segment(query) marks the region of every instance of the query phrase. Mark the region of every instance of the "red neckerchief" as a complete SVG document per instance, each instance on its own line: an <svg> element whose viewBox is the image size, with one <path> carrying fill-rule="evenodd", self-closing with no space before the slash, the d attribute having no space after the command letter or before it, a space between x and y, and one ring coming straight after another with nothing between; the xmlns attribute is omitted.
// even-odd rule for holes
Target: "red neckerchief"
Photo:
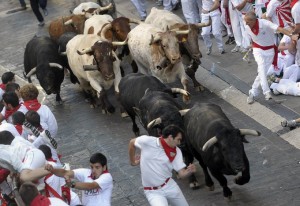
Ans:
<svg viewBox="0 0 300 206"><path fill-rule="evenodd" d="M92 179L95 180L95 179L92 175L92 173L87 177ZM104 170L101 175L107 173L109 173L108 170Z"/></svg>
<svg viewBox="0 0 300 206"><path fill-rule="evenodd" d="M63 198L66 200L69 205L70 205L71 199L71 195L70 188L65 186L62 186L61 189Z"/></svg>
<svg viewBox="0 0 300 206"><path fill-rule="evenodd" d="M11 115L19 109L21 105L19 103L19 105L11 110L7 110L6 108L4 118L7 120Z"/></svg>
<svg viewBox="0 0 300 206"><path fill-rule="evenodd" d="M55 160L51 157L52 158L48 158L47 161L54 162L56 163L58 161Z"/></svg>
<svg viewBox="0 0 300 206"><path fill-rule="evenodd" d="M31 203L30 206L50 206L51 204L50 200L46 197L42 195L41 196L40 194L36 196Z"/></svg>
<svg viewBox="0 0 300 206"><path fill-rule="evenodd" d="M256 35L258 35L259 31L259 22L257 18L256 21L254 25L251 29L252 32Z"/></svg>
<svg viewBox="0 0 300 206"><path fill-rule="evenodd" d="M22 135L23 129L22 125L21 124L17 124L15 125L14 125L19 134Z"/></svg>
<svg viewBox="0 0 300 206"><path fill-rule="evenodd" d="M38 101L37 99L33 99L35 100L30 100L24 101L23 105L29 110L32 110L37 111L41 106L41 105Z"/></svg>
<svg viewBox="0 0 300 206"><path fill-rule="evenodd" d="M160 139L159 137L162 146L166 154L170 161L171 162L173 161L177 153L176 152L176 147L174 148L170 147L161 136Z"/></svg>
<svg viewBox="0 0 300 206"><path fill-rule="evenodd" d="M1 85L0 83L0 87L4 92L6 88L6 85L2 83Z"/></svg>
<svg viewBox="0 0 300 206"><path fill-rule="evenodd" d="M293 6L300 0L292 0L290 6L292 10ZM0 86L1 86L1 85L0 84Z"/></svg>

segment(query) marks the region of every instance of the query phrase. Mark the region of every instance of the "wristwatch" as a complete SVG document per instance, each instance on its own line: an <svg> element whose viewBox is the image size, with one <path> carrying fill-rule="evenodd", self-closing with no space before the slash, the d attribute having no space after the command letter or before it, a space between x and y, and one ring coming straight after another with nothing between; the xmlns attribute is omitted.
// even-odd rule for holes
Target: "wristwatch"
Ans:
<svg viewBox="0 0 300 206"><path fill-rule="evenodd" d="M76 182L72 181L71 184L71 188L75 188L76 184Z"/></svg>

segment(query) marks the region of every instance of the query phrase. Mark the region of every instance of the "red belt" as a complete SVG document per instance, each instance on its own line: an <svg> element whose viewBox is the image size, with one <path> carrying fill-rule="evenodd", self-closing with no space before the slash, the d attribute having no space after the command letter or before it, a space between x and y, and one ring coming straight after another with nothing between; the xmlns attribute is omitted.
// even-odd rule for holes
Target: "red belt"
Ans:
<svg viewBox="0 0 300 206"><path fill-rule="evenodd" d="M155 190L160 189L167 184L170 179L170 178L171 177L167 178L163 184L157 187L144 187L144 190Z"/></svg>
<svg viewBox="0 0 300 206"><path fill-rule="evenodd" d="M275 49L274 50L275 54L274 55L272 64L273 64L275 68L277 68L277 64L278 52L278 47L276 45L266 46L262 46L254 42L252 44L253 48L259 48L263 50Z"/></svg>

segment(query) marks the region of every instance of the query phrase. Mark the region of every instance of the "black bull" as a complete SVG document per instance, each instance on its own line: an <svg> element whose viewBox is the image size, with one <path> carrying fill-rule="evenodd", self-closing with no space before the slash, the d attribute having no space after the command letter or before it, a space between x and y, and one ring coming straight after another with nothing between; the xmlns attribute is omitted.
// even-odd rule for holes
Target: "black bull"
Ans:
<svg viewBox="0 0 300 206"><path fill-rule="evenodd" d="M249 161L244 150L243 142L247 142L244 136L247 135L254 135L259 137L260 133L254 130L234 128L230 121L219 106L212 104L201 103L193 106L184 116L185 140L187 148L192 155L186 157L186 163L188 164L192 162L194 157L198 160L203 170L205 177L205 183L212 191L214 188L214 184L208 172L208 168L211 173L219 182L223 189L223 193L224 197L229 198L233 195L227 185L227 181L224 175L237 175L240 171L242 175L235 178L235 183L239 185L246 184L250 179ZM195 181L197 179L191 179Z"/></svg>

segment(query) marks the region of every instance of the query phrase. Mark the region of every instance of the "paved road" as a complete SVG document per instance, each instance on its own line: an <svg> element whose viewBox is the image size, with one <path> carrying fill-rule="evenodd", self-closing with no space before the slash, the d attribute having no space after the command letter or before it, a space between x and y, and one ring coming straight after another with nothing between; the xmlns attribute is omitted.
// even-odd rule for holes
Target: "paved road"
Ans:
<svg viewBox="0 0 300 206"><path fill-rule="evenodd" d="M191 104L195 102L211 102L220 105L236 127L243 128L255 128L262 133L262 137L247 137L250 143L244 145L251 165L251 181L243 186L233 185L233 177L228 177L229 186L233 192L233 199L229 204L223 199L221 187L215 180L215 191L209 192L205 187L202 172L199 167L197 173L201 186L199 190L189 190L187 180L177 180L191 206L202 205L208 206L225 205L300 205L299 188L300 179L298 174L300 169L299 150L280 137L297 138L297 131L291 132L278 126L278 120L283 117L259 102L252 106L245 105L245 94L231 85L235 84L236 79L228 84L214 75L210 75L205 69L200 67L196 77L208 88L202 93L191 91L193 98ZM51 107L58 121L59 127L58 139L60 152L63 156L63 160L71 163L72 168L87 167L89 158L92 153L100 151L108 157L109 169L113 176L115 181L112 201L112 205L117 206L130 205L134 206L147 205L141 186L140 171L138 167L131 167L128 162L127 147L129 140L133 137L130 120L121 118L118 112L112 115L103 115L99 109L90 109L88 104L84 102L84 99L78 85L72 85L67 78L63 83L62 94L64 105L54 106L54 96L47 96L44 102ZM0 50L0 58L1 72L8 69L14 71L18 76L22 77L24 46L35 34L40 35L46 34L46 28L38 28L36 20L30 9L26 11L7 15L6 12L18 6L18 1L9 0L0 3L0 39L1 43ZM81 1L75 0L49 0L47 23L57 16L68 15L68 11ZM129 1L116 0L119 12L124 12L131 17L137 17L134 9ZM294 107L278 108L279 111L290 111L289 115L295 114ZM216 58L216 63L225 57L212 54L208 59ZM209 68L210 62L203 60L204 67ZM110 95L113 104L118 105L114 96ZM218 67L217 71L223 72L224 68ZM149 1L152 5L155 1ZM274 103L273 108L278 106ZM230 68L229 63L226 68ZM262 113L259 117L257 113Z"/></svg>

